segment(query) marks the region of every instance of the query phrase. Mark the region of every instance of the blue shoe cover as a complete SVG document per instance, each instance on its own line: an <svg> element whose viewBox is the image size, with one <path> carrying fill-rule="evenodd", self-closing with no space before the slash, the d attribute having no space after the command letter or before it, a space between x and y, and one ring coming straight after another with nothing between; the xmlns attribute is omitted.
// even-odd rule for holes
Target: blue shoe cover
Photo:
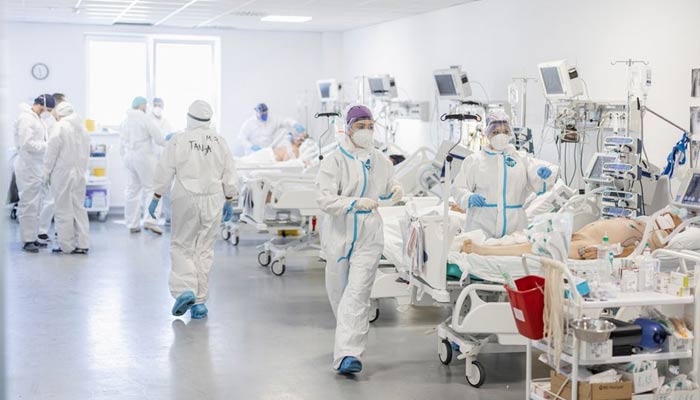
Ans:
<svg viewBox="0 0 700 400"><path fill-rule="evenodd" d="M208 316L208 310L205 304L195 304L191 309L191 318L194 319L202 319Z"/></svg>
<svg viewBox="0 0 700 400"><path fill-rule="evenodd" d="M346 356L342 361L339 368L339 373L344 374L354 374L360 372L362 369L362 364L360 360L355 357L350 356Z"/></svg>
<svg viewBox="0 0 700 400"><path fill-rule="evenodd" d="M181 316L185 314L187 310L195 304L195 294L191 291L185 291L179 295L174 304L172 310L172 315L177 316Z"/></svg>

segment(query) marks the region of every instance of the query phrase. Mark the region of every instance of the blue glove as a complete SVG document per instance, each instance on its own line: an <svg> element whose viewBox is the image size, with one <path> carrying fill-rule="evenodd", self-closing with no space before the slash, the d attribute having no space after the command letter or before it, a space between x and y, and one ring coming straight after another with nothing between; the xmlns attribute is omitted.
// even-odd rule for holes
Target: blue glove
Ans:
<svg viewBox="0 0 700 400"><path fill-rule="evenodd" d="M172 133L167 134L165 138L166 141L170 141L175 134L175 132L170 132Z"/></svg>
<svg viewBox="0 0 700 400"><path fill-rule="evenodd" d="M303 133L305 131L305 127L302 125L298 123L297 123L293 125L293 127L296 131L298 133Z"/></svg>
<svg viewBox="0 0 700 400"><path fill-rule="evenodd" d="M149 213L152 218L156 219L156 214L155 216L157 205L158 207L159 199L154 197L151 202L148 208Z"/></svg>
<svg viewBox="0 0 700 400"><path fill-rule="evenodd" d="M550 168L544 166L537 168L537 175L544 180L545 180L551 176L552 174L552 172Z"/></svg>
<svg viewBox="0 0 700 400"><path fill-rule="evenodd" d="M257 145L254 145L250 147L250 151L251 150L255 152L261 150L261 147Z"/></svg>
<svg viewBox="0 0 700 400"><path fill-rule="evenodd" d="M486 204L486 200L482 195L478 194L474 194L470 195L468 199L468 208L477 207L484 207Z"/></svg>
<svg viewBox="0 0 700 400"><path fill-rule="evenodd" d="M231 202L227 200L224 205L223 212L223 221L226 222L230 221L233 216L233 206Z"/></svg>

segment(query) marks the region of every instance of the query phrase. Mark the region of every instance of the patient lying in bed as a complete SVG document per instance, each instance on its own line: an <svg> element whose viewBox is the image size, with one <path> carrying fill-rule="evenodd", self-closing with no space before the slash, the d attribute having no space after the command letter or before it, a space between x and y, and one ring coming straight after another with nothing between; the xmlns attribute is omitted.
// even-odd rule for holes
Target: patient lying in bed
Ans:
<svg viewBox="0 0 700 400"><path fill-rule="evenodd" d="M610 244L620 244L622 251L617 257L625 257L632 253L642 240L646 225L644 221L635 219L615 218L616 219L601 220L588 224L573 234L568 259L583 260L597 259L597 246L601 243L603 236L608 235ZM530 253L532 244L528 243L508 245L482 245L474 243L470 240L465 240L462 247L461 252L466 253L472 253L489 256L519 256L526 253ZM668 235L683 222L679 217L671 213L661 215L671 224L672 219L673 229L669 226L665 229L660 228L657 222L654 222L654 231L650 236L649 245L652 250L665 247L655 233L659 233L663 238Z"/></svg>

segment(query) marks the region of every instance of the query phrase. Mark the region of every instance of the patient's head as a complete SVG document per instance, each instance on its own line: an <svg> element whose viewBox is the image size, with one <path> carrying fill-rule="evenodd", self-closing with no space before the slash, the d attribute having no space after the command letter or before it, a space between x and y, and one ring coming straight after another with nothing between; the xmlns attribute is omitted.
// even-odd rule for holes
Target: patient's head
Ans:
<svg viewBox="0 0 700 400"><path fill-rule="evenodd" d="M657 217L653 222L653 230L650 239L657 249L665 247L661 240L669 235L683 223L682 219L677 215L670 212L666 212Z"/></svg>

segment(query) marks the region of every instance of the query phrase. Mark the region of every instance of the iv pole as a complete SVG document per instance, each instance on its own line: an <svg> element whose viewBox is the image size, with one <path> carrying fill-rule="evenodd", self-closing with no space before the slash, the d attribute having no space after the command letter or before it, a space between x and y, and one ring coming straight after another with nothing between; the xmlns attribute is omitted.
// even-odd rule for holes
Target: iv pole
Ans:
<svg viewBox="0 0 700 400"><path fill-rule="evenodd" d="M641 127L642 133L642 137L644 137L644 126L643 122L646 112L648 112L661 120L683 132L688 137L690 144L690 154L689 159L691 168L695 167L695 161L693 155L693 149L692 143L693 133L688 129L686 129L678 125L656 112L645 105L641 105L639 98L637 98L637 108L641 113L642 124Z"/></svg>

